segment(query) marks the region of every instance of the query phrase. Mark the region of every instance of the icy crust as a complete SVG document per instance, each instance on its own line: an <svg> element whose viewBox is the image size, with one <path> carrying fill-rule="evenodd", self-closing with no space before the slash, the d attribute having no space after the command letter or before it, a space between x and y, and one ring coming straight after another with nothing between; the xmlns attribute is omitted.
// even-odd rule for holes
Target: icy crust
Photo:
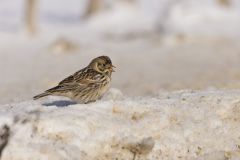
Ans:
<svg viewBox="0 0 240 160"><path fill-rule="evenodd" d="M240 159L240 91L182 91L167 93L162 93L158 96L154 98L124 98L119 90L114 90L104 99L95 103L87 104L77 104L54 97L39 101L28 101L16 104L0 105L0 120L1 126L8 125L10 132L7 145L3 149L1 160L34 160L32 159L44 160L48 159L55 160L117 160L126 159L173 160L177 159L192 160L235 160Z"/></svg>

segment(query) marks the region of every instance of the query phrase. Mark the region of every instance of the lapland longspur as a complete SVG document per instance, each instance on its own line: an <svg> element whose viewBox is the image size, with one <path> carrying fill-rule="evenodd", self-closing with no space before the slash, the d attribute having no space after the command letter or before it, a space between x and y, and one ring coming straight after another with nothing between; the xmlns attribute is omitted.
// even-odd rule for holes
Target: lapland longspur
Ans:
<svg viewBox="0 0 240 160"><path fill-rule="evenodd" d="M61 81L57 86L45 91L45 92L34 97L33 98L34 100L47 96L51 95L56 96L64 96L69 98L80 103L86 103L93 102L101 98L108 89L110 85L112 72L114 72L114 68L115 68L112 64L111 59L107 56L101 56L92 60L88 66L73 74Z"/></svg>

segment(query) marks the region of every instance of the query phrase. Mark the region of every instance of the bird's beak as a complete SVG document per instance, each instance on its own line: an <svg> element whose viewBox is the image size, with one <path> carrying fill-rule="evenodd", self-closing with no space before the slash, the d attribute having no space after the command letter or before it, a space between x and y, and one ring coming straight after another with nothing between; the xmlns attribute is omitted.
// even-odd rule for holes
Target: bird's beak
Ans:
<svg viewBox="0 0 240 160"><path fill-rule="evenodd" d="M113 64L111 67L112 72L114 72L116 71L112 68L116 68Z"/></svg>

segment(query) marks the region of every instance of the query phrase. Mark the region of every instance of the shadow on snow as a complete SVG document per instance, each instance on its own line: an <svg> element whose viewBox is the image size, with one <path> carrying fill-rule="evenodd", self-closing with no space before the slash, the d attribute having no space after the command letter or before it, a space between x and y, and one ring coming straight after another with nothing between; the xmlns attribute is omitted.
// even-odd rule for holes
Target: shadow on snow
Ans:
<svg viewBox="0 0 240 160"><path fill-rule="evenodd" d="M51 102L42 104L45 106L50 106L63 107L67 107L71 105L78 104L76 102L68 100L59 100Z"/></svg>

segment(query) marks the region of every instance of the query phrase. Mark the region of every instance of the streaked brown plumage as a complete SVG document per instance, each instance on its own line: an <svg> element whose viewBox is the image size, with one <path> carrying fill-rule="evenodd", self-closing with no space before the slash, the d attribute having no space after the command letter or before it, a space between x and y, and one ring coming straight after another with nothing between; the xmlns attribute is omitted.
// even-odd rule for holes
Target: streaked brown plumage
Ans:
<svg viewBox="0 0 240 160"><path fill-rule="evenodd" d="M60 82L57 86L50 89L41 94L38 95L34 97L33 96L34 100L50 95L57 96L63 96L68 97L71 99L80 103L87 103L95 101L103 96L104 93L108 90L111 79L111 75L113 71L114 72L112 63L109 57L105 56L101 56L92 60L88 66L68 77Z"/></svg>

